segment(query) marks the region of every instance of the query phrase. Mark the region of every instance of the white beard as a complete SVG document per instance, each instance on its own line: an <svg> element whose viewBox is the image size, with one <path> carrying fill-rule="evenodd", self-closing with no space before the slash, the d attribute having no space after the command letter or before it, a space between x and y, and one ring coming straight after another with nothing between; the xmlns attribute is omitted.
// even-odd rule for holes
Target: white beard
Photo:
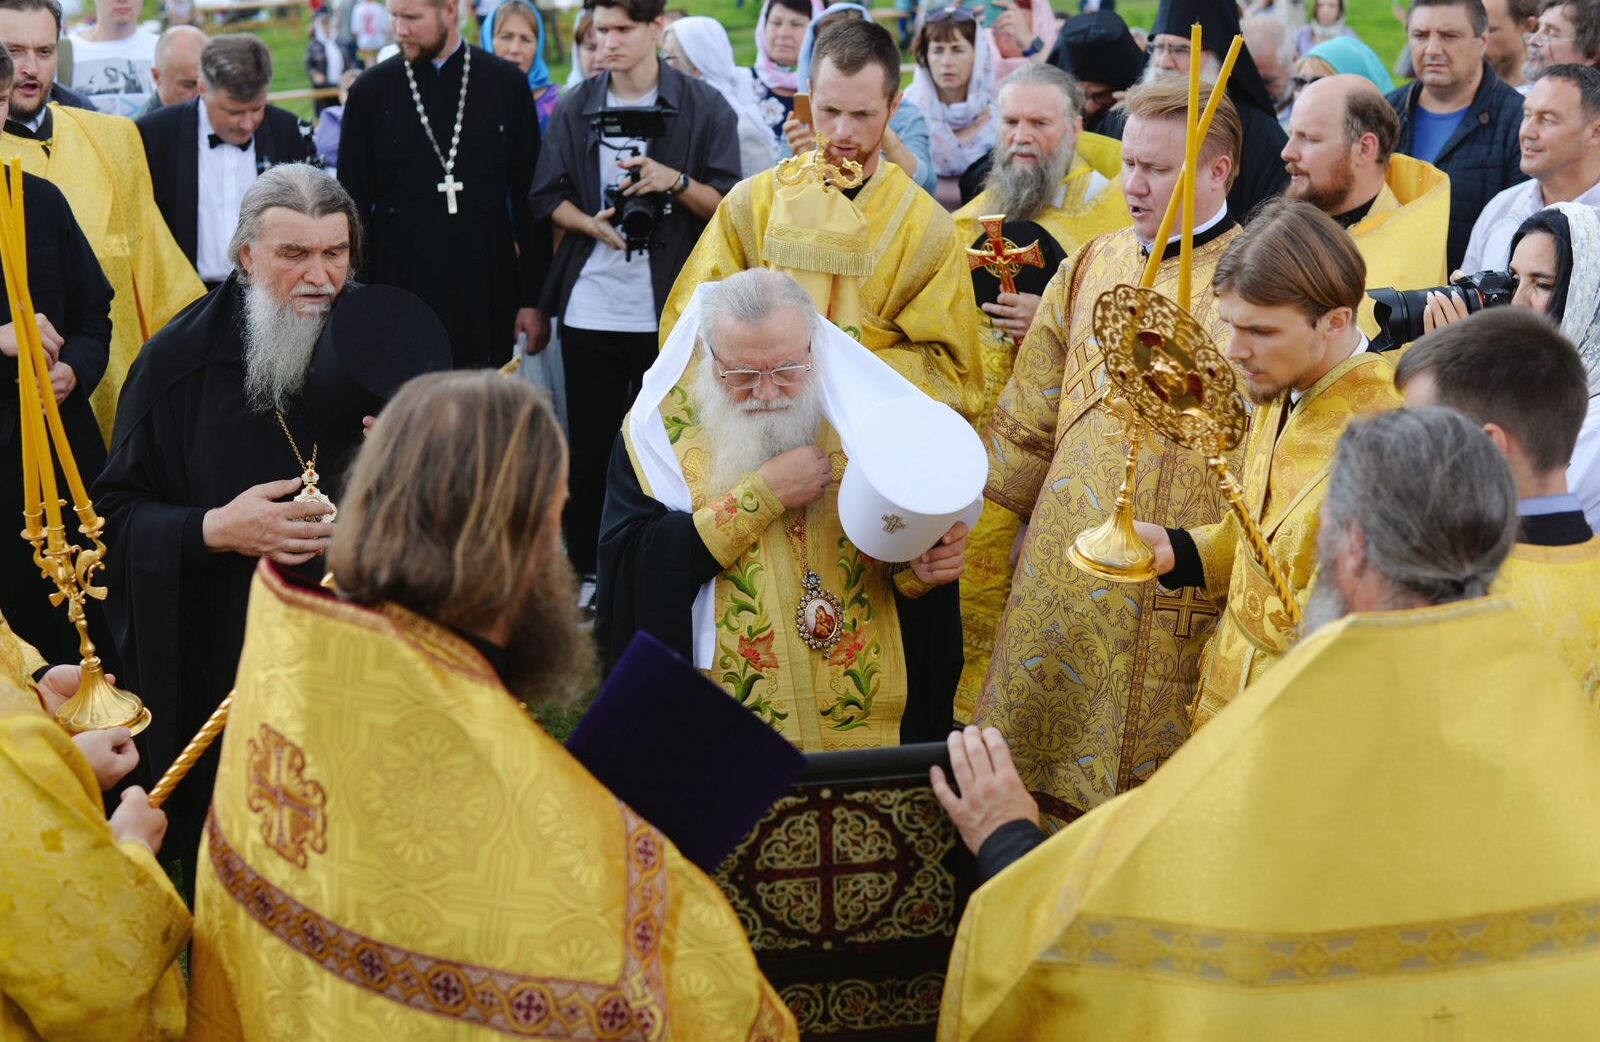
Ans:
<svg viewBox="0 0 1600 1042"><path fill-rule="evenodd" d="M762 403L750 398L739 404L730 401L709 357L701 354L694 386L694 397L711 456L707 492L714 496L729 489L773 457L814 442L822 416L816 363L798 396Z"/></svg>
<svg viewBox="0 0 1600 1042"><path fill-rule="evenodd" d="M1221 64L1219 59L1207 50L1203 54L1201 80L1208 85L1214 85L1220 76ZM1181 77L1187 82L1187 73L1177 73L1157 66L1154 62L1149 62L1141 77L1141 83L1148 84L1166 77Z"/></svg>
<svg viewBox="0 0 1600 1042"><path fill-rule="evenodd" d="M327 319L328 306L313 313L302 313L291 303L280 303L261 283L246 283L243 339L245 372L244 391L250 407L256 412L285 411L291 401L302 389L317 340ZM333 287L319 287L316 292L333 294Z"/></svg>

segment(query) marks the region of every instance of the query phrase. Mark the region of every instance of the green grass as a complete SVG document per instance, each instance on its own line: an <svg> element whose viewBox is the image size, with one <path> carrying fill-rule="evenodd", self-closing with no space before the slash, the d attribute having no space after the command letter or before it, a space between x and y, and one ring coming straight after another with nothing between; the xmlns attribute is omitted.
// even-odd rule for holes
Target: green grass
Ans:
<svg viewBox="0 0 1600 1042"><path fill-rule="evenodd" d="M669 0L669 7L716 18L728 29L738 62L749 66L755 59L754 28L760 0L749 0L741 7L733 0ZM1388 65L1392 64L1406 41L1403 28L1393 19L1386 0L1350 0L1348 22ZM275 70L273 91L301 90L310 86L302 68L310 20L301 28L264 28L258 33L272 52ZM1126 0L1117 9L1131 25L1146 27L1153 21L1157 6L1156 0ZM551 64L556 83L564 82L568 69L565 52L560 62ZM288 102L285 106L308 118L312 108L308 101ZM570 11L559 29L563 43L570 43ZM147 15L158 18L158 4L152 0L147 5ZM1067 10L1067 4L1057 0L1057 10ZM236 27L242 31L250 31L249 23ZM475 38L476 28L469 30L469 38Z"/></svg>

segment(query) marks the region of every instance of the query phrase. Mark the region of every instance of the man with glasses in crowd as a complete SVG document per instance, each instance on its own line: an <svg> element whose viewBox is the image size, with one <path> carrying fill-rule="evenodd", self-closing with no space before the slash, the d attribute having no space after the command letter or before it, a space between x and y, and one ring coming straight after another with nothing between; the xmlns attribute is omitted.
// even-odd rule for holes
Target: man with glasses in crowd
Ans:
<svg viewBox="0 0 1600 1042"><path fill-rule="evenodd" d="M1554 66L1564 64L1600 65L1600 0L1542 0L1536 30L1524 36L1528 52L1522 75L1528 83L1534 82Z"/></svg>

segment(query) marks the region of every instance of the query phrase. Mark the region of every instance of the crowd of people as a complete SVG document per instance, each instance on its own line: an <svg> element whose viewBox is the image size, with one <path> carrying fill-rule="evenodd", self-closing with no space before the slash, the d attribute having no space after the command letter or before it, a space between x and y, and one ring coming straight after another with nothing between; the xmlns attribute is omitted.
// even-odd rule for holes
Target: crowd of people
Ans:
<svg viewBox="0 0 1600 1042"><path fill-rule="evenodd" d="M809 756L942 742L928 780L977 872L943 985L939 1038L1390 1036L1401 1023L1447 1035L1583 1037L1597 1018L1600 844L1585 826L1600 779L1600 0L1410 0L1404 54L1382 57L1352 30L1340 0L1162 0L1150 26L1131 26L1107 3L928 3L883 26L870 5L763 0L749 41L687 2L590 0L562 27L533 0L336 0L312 14L305 63L315 121L273 103L273 52L244 22L212 27L175 3L158 33L133 1L0 0L0 159L20 162L26 258L7 256L0 364L26 389L37 339L54 445L71 453L104 523L104 589L86 600L84 628L109 672L152 711L152 722L70 734L55 713L79 692L81 641L26 539L0 545L0 829L7 914L0 936L0 1034L7 1038L537 1037L793 1040L804 1025L758 966L743 922L684 844L549 736L528 710L581 703L634 653L691 668L766 739ZM0 397L0 512L37 526L32 403ZM227 727L163 804L149 790L222 705ZM1119 557L1101 561L1084 537L1112 516ZM660 755L695 758L692 719ZM1179 443L1141 408L1211 440Z"/></svg>

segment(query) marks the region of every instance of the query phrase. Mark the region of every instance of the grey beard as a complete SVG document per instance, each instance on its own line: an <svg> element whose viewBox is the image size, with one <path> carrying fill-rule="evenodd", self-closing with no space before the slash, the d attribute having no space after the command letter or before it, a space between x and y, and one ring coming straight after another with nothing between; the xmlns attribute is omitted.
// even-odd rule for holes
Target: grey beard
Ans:
<svg viewBox="0 0 1600 1042"><path fill-rule="evenodd" d="M765 408L751 408L753 399L739 405L729 400L708 357L702 356L694 387L694 397L711 456L707 495L719 495L775 456L814 442L821 419L818 373L813 358L813 369L799 397L778 400L786 404Z"/></svg>
<svg viewBox="0 0 1600 1042"><path fill-rule="evenodd" d="M316 343L327 318L327 309L312 315L300 314L291 303L281 303L260 283L246 283L243 333L246 400L253 411L263 413L274 410L285 411L302 389Z"/></svg>
<svg viewBox="0 0 1600 1042"><path fill-rule="evenodd" d="M1338 621L1349 614L1349 607L1339 590L1323 574L1308 599L1299 630L1301 640L1307 639L1325 626Z"/></svg>
<svg viewBox="0 0 1600 1042"><path fill-rule="evenodd" d="M1055 196L1070 166L1073 155L1072 150L1064 148L1043 162L1019 166L1012 163L1013 152L1007 148L999 151L985 181L984 190L990 196L985 210L995 213L1004 213L1009 221L1032 221L1055 204Z"/></svg>

